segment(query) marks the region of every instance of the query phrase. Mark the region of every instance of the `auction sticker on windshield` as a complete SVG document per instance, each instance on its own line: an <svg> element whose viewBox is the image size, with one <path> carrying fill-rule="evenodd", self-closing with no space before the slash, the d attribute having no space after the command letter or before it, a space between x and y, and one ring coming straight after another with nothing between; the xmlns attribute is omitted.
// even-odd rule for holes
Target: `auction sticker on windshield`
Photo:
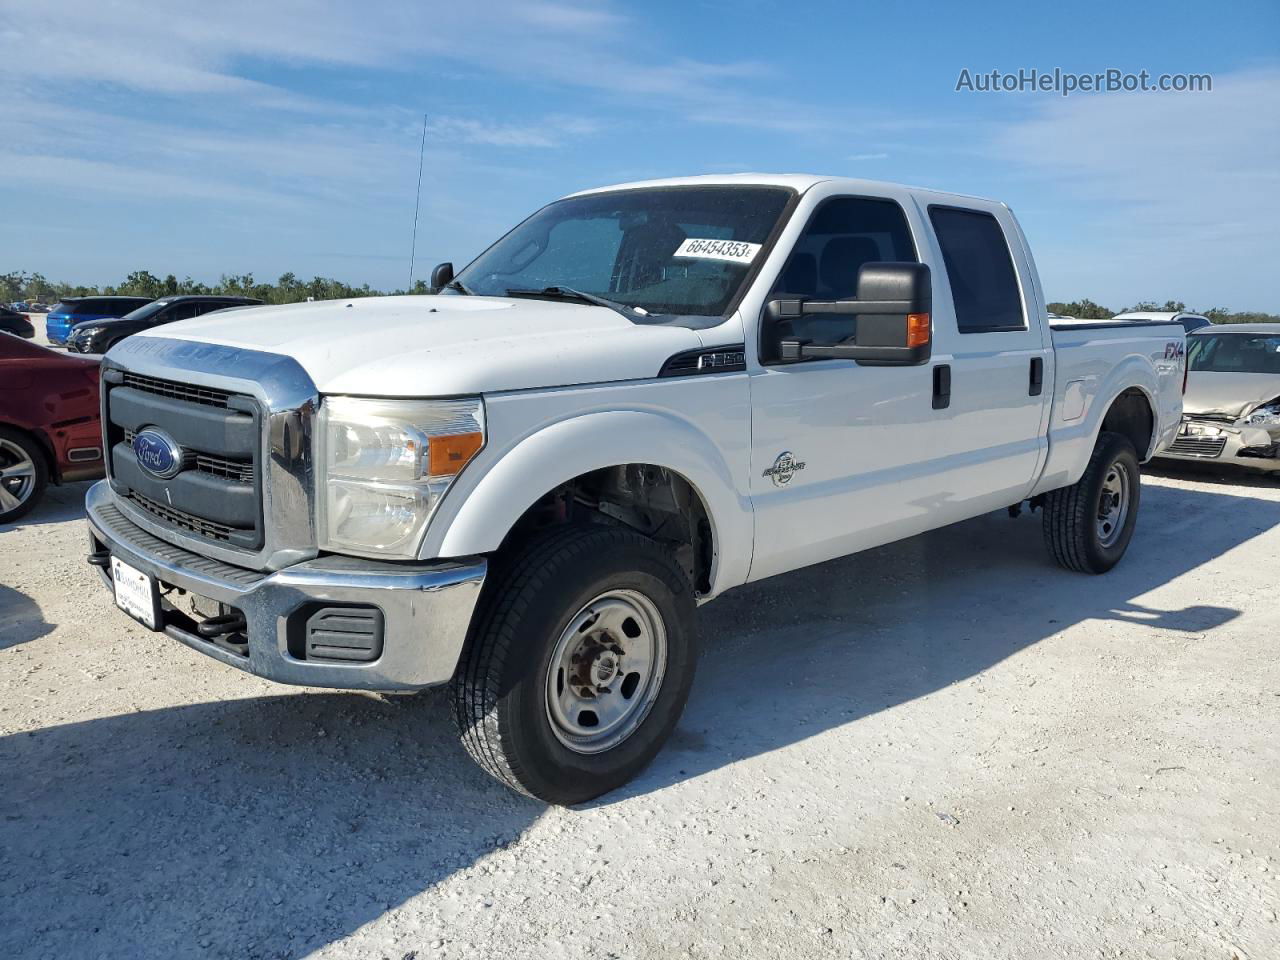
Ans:
<svg viewBox="0 0 1280 960"><path fill-rule="evenodd" d="M747 264L751 263L761 248L761 244L728 240L688 238L680 246L672 256L677 257L720 260Z"/></svg>
<svg viewBox="0 0 1280 960"><path fill-rule="evenodd" d="M119 608L152 630L157 630L159 619L159 600L157 587L153 578L113 556L111 560L111 570L116 602Z"/></svg>

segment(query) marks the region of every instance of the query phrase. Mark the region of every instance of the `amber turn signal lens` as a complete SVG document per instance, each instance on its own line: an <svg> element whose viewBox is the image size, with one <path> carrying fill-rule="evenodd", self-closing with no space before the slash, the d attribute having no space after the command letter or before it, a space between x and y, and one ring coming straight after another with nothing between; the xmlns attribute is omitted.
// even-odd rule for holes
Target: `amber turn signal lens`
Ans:
<svg viewBox="0 0 1280 960"><path fill-rule="evenodd" d="M483 434L478 432L473 433L440 435L428 437L428 474L435 477L456 475L483 446Z"/></svg>
<svg viewBox="0 0 1280 960"><path fill-rule="evenodd" d="M929 313L913 313L907 315L907 347L913 348L923 346L929 343L931 339L931 317Z"/></svg>

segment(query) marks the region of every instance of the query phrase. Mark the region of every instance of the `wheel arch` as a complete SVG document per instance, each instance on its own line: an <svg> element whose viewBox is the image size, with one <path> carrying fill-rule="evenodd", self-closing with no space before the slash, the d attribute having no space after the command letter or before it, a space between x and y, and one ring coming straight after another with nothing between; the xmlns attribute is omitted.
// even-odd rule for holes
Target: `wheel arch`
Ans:
<svg viewBox="0 0 1280 960"><path fill-rule="evenodd" d="M580 490L584 484L614 495L637 492L634 480L668 492L679 505L683 491L692 510L691 524L705 516L708 554L698 588L707 597L745 580L750 561L753 529L749 499L738 493L734 473L712 440L686 421L664 412L623 410L590 413L551 423L486 457L488 468L469 477L470 467L445 497L418 554L423 559L494 553L529 522L532 513L562 492ZM645 471L659 471L660 477L645 477ZM614 511L609 516L624 523Z"/></svg>
<svg viewBox="0 0 1280 960"><path fill-rule="evenodd" d="M1156 430L1157 417L1154 400L1142 385L1133 385L1122 390L1112 398L1099 422L1094 442L1104 432L1114 432L1125 436L1132 442L1141 463L1145 462L1153 452Z"/></svg>

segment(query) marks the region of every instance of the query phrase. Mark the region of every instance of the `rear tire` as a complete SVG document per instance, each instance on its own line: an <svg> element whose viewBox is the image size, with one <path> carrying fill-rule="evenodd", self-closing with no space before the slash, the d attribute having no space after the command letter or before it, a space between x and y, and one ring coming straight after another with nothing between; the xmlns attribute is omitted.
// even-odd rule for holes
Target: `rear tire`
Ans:
<svg viewBox="0 0 1280 960"><path fill-rule="evenodd" d="M32 436L16 429L0 426L0 524L16 521L30 511L41 499L48 482L48 466L43 449Z"/></svg>
<svg viewBox="0 0 1280 960"><path fill-rule="evenodd" d="M1133 535L1140 499L1140 472L1137 452L1129 439L1117 433L1103 432L1099 437L1085 472L1076 484L1047 493L1044 500L1042 525L1046 548L1060 565L1074 571L1096 574L1107 572L1122 558Z"/></svg>
<svg viewBox="0 0 1280 960"><path fill-rule="evenodd" d="M558 527L493 563L469 638L451 686L453 714L463 746L485 771L514 790L549 803L567 805L588 801L629 781L652 760L675 728L688 697L696 663L695 604L690 582L667 548L627 528L594 525Z"/></svg>

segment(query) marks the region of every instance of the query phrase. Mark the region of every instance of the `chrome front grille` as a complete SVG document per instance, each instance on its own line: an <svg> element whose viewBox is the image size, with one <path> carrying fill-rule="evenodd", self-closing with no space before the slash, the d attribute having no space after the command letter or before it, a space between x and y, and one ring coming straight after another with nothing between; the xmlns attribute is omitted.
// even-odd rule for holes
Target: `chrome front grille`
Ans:
<svg viewBox="0 0 1280 960"><path fill-rule="evenodd" d="M117 507L131 522L168 543L220 561L253 570L273 570L316 556L312 425L320 401L315 385L296 360L282 354L142 335L120 341L102 365L102 419L108 443L108 475ZM149 425L167 433L182 450L185 469L166 481L142 470L124 432L126 428L137 433Z"/></svg>
<svg viewBox="0 0 1280 960"><path fill-rule="evenodd" d="M1215 458L1221 456L1226 443L1226 436L1205 436L1183 435L1176 438L1174 442L1168 447L1168 452L1182 455L1209 458Z"/></svg>

